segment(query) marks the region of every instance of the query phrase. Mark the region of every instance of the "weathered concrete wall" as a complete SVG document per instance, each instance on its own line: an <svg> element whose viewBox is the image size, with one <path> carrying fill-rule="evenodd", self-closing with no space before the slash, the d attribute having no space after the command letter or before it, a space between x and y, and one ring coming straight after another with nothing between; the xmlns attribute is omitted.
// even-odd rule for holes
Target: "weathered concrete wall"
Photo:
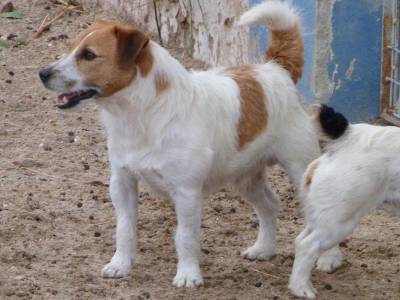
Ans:
<svg viewBox="0 0 400 300"><path fill-rule="evenodd" d="M254 55L258 55L258 51L250 51L249 28L239 28L234 26L241 13L245 11L248 6L248 0L236 0L238 1L223 0L156 0L157 5L158 16L162 40L165 43L173 43L190 51L193 57L204 61L212 65L230 65L240 63L254 62L259 59ZM143 1L133 0L101 0L102 5L118 7L118 9L131 16L137 25L150 31L157 32L157 27L153 2L148 0Z"/></svg>

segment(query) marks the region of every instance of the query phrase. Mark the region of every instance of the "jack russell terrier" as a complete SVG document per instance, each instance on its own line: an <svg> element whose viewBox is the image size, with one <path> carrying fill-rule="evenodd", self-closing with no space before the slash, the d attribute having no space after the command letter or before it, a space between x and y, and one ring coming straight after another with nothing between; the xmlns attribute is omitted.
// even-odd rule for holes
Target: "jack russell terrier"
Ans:
<svg viewBox="0 0 400 300"><path fill-rule="evenodd" d="M330 107L324 105L315 107L317 128L321 131L322 136L327 142L327 152L310 164L304 176L302 186L302 197L305 213L305 228L296 239L296 255L289 286L293 294L302 297L315 298L316 292L311 283L311 272L318 258L317 268L324 271L333 271L342 264L342 254L337 245L353 232L362 217L382 204L400 205L400 156L400 129L396 127L387 127L364 124L349 124L342 114L337 113Z"/></svg>
<svg viewBox="0 0 400 300"><path fill-rule="evenodd" d="M271 30L269 47L264 64L221 67L204 71L188 71L163 48L138 29L130 26L99 20L72 40L69 53L40 72L40 77L47 88L58 92L57 106L63 110L77 105L83 100L91 98L98 104L108 137L108 149L111 166L110 195L117 215L116 250L110 262L102 270L103 277L126 277L135 263L137 243L137 219L138 181L142 180L155 190L172 198L176 209L177 225L175 240L178 259L177 272L173 282L178 287L194 287L204 284L199 264L201 218L203 198L229 183L234 184L254 207L259 219L260 228L255 244L242 253L248 259L268 259L275 255L275 237L278 200L266 183L266 166L278 162L285 168L294 184L299 186L306 166L320 154L318 136L311 119L303 108L295 84L302 74L304 50L299 16L295 9L282 1L267 1L246 12L240 19L240 25L266 24Z"/></svg>

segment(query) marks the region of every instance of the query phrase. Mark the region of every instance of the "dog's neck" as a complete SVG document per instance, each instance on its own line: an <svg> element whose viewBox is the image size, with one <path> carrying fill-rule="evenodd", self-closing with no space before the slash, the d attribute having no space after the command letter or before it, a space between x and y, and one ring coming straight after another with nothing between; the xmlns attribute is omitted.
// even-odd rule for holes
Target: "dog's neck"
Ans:
<svg viewBox="0 0 400 300"><path fill-rule="evenodd" d="M172 120L177 120L187 115L186 112L190 107L193 97L194 89L191 77L191 73L187 70L163 48L154 42L150 42L151 50L154 59L152 69L147 76L142 76L138 68L137 76L130 85L110 97L98 99L98 103L103 111L103 120L108 132L114 126L116 119L123 126L133 132L138 136L143 136L149 140L159 139L162 131L170 125ZM163 82L163 86L157 88L157 81L161 79ZM112 123L106 120L112 118Z"/></svg>

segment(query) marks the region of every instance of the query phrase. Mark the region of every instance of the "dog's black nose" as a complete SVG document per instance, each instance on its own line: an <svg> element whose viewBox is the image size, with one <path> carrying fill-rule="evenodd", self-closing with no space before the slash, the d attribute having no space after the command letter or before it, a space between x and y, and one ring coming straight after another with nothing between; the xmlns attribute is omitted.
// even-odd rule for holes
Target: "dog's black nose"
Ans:
<svg viewBox="0 0 400 300"><path fill-rule="evenodd" d="M41 70L40 69L39 76L43 83L45 83L49 78L52 74L52 72L51 68L45 68Z"/></svg>

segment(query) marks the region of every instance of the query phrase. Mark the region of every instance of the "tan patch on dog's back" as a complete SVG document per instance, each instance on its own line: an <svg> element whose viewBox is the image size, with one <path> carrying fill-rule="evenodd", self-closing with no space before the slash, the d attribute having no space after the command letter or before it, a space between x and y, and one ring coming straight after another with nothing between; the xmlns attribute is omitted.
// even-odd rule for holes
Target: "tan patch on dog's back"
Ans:
<svg viewBox="0 0 400 300"><path fill-rule="evenodd" d="M169 80L164 73L159 73L159 72L155 74L155 79L156 95L158 96L168 89L170 85L170 81Z"/></svg>
<svg viewBox="0 0 400 300"><path fill-rule="evenodd" d="M238 130L239 148L242 150L260 134L264 131L267 125L266 94L265 96L263 88L260 83L256 78L256 73L255 66L249 65L244 65L226 68L226 72L237 84L239 88L241 101L240 103L241 109L241 113L238 126Z"/></svg>
<svg viewBox="0 0 400 300"><path fill-rule="evenodd" d="M314 175L315 172L318 167L320 162L318 160L313 162L312 162L305 175L305 186L308 187L311 185Z"/></svg>

